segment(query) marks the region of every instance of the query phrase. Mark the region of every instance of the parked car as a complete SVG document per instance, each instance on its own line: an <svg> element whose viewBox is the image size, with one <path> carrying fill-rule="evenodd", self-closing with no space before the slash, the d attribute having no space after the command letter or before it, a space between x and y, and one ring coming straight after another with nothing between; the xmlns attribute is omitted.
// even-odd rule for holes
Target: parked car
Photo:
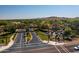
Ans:
<svg viewBox="0 0 79 59"><path fill-rule="evenodd" d="M74 47L75 50L79 50L79 45L78 45Z"/></svg>

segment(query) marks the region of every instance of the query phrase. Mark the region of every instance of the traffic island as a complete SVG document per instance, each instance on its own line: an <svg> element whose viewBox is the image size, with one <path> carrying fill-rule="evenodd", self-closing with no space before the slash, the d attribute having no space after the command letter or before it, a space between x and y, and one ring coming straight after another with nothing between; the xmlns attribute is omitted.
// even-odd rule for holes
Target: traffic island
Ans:
<svg viewBox="0 0 79 59"><path fill-rule="evenodd" d="M10 39L10 42L5 46L1 46L0 48L0 52L1 52L9 48L14 44L14 40L15 38L13 37L17 37L15 35L17 34L13 33L15 34L11 35L9 39Z"/></svg>
<svg viewBox="0 0 79 59"><path fill-rule="evenodd" d="M27 43L27 44L32 40L32 36L31 32L28 32L27 34L26 32L25 39Z"/></svg>

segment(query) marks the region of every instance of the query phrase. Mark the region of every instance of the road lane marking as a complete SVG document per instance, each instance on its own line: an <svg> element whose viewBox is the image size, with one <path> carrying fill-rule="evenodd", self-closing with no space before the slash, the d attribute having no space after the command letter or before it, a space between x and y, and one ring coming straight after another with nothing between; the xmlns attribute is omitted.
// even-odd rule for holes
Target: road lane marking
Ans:
<svg viewBox="0 0 79 59"><path fill-rule="evenodd" d="M20 48L21 48L22 42L22 32L21 34L20 44Z"/></svg>
<svg viewBox="0 0 79 59"><path fill-rule="evenodd" d="M62 52L57 48L58 47L54 45L54 46L57 50L60 54Z"/></svg>
<svg viewBox="0 0 79 59"><path fill-rule="evenodd" d="M67 52L64 47L60 46L61 48L61 50L62 48L64 52Z"/></svg>
<svg viewBox="0 0 79 59"><path fill-rule="evenodd" d="M59 46L64 52L69 53L69 50L63 46ZM61 51L60 50L55 44L54 46L59 53L63 52Z"/></svg>
<svg viewBox="0 0 79 59"><path fill-rule="evenodd" d="M65 50L69 53L69 51L66 47L62 46Z"/></svg>

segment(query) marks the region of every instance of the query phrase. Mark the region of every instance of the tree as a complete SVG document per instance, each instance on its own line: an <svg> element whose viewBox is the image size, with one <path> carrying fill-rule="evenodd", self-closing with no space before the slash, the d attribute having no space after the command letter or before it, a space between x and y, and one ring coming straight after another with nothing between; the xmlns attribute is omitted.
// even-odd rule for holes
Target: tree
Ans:
<svg viewBox="0 0 79 59"><path fill-rule="evenodd" d="M4 30L6 32L14 33L16 29L15 28L15 27L11 25L7 25Z"/></svg>
<svg viewBox="0 0 79 59"><path fill-rule="evenodd" d="M72 35L72 29L71 28L67 26L66 28L65 26L64 33L64 39L70 39Z"/></svg>

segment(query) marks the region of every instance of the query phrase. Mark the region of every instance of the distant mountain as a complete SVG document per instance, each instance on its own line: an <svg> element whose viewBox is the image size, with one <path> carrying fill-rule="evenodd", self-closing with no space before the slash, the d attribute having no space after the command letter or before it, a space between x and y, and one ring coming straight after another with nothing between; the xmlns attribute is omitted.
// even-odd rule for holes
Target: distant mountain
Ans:
<svg viewBox="0 0 79 59"><path fill-rule="evenodd" d="M39 19L51 20L60 20L69 19L66 17L62 17L50 16L52 17L48 17L38 18Z"/></svg>
<svg viewBox="0 0 79 59"><path fill-rule="evenodd" d="M72 19L79 19L79 17L75 17L71 18L67 17L59 17L55 16L51 16L49 17L42 17L36 18L26 19L28 18L24 19L0 19L1 20L18 20L16 21L21 20L36 20L34 19L41 20L39 19L44 20L59 20Z"/></svg>

